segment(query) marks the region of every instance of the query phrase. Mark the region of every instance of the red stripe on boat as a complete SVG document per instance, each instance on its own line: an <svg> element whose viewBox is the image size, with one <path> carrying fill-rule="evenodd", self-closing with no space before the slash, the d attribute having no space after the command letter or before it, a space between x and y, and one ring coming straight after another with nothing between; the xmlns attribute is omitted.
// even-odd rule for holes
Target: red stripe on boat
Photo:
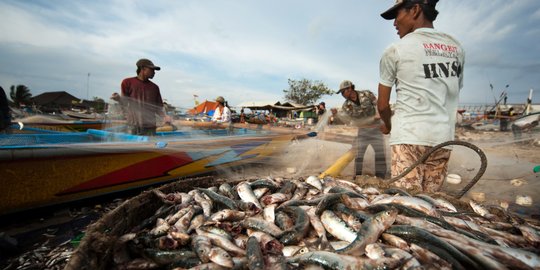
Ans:
<svg viewBox="0 0 540 270"><path fill-rule="evenodd" d="M65 190L56 195L63 195L85 191L134 182L157 177L166 176L168 171L183 166L192 162L191 157L185 153L183 152L169 155L164 155L151 159L140 162L95 178L73 187Z"/></svg>

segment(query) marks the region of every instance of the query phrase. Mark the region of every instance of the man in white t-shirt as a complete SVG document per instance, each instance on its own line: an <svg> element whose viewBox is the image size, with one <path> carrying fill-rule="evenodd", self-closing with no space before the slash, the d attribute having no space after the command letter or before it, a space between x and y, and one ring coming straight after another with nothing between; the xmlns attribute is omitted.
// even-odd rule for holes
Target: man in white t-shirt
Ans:
<svg viewBox="0 0 540 270"><path fill-rule="evenodd" d="M434 29L433 22L439 14L435 7L438 0L397 0L395 4L380 16L388 20L393 20L400 39L385 50L380 61L380 74L378 108L382 120L381 131L385 134L390 133L390 143L392 151L392 164L391 169L393 177L398 175L419 159L420 156L436 145L454 139L455 123L459 92L463 85L463 72L465 53L459 42L452 37ZM442 148L433 153L427 161L420 165L396 183L399 187L418 189L431 192L438 191L442 186L446 173L451 150ZM389 105L391 91L394 84L396 89L396 101L393 115Z"/></svg>
<svg viewBox="0 0 540 270"><path fill-rule="evenodd" d="M231 123L231 112L226 102L222 96L220 96L216 98L216 102L218 103L218 107L215 110L212 119L213 122L218 123Z"/></svg>

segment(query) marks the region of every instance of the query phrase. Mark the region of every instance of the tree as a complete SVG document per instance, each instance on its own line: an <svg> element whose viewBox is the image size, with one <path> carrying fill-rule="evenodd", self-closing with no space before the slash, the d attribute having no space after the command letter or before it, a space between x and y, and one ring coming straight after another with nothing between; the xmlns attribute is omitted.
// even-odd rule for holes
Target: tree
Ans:
<svg viewBox="0 0 540 270"><path fill-rule="evenodd" d="M323 83L319 81L313 81L305 79L297 80L288 79L289 89L282 90L285 94L285 100L304 105L314 104L318 100L324 95L332 95L333 91L330 89Z"/></svg>
<svg viewBox="0 0 540 270"><path fill-rule="evenodd" d="M97 97L93 97L93 100L94 108L96 112L103 112L105 109L105 103L104 99Z"/></svg>
<svg viewBox="0 0 540 270"><path fill-rule="evenodd" d="M26 105L31 103L32 94L30 93L30 89L24 85L12 85L10 88L10 97L14 104L17 108L20 108L21 103L22 104Z"/></svg>

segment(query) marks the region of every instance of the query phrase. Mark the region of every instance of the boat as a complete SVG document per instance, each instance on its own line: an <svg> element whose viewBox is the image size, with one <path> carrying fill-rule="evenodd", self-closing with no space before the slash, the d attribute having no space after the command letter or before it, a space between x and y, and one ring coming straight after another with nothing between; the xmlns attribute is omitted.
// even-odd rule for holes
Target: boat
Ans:
<svg viewBox="0 0 540 270"><path fill-rule="evenodd" d="M533 128L539 125L540 119L540 112L534 112L529 114L521 116L517 118L513 121L513 124L523 129L532 128Z"/></svg>
<svg viewBox="0 0 540 270"><path fill-rule="evenodd" d="M35 133L51 131L56 132L83 132L89 129L95 129L104 130L108 129L121 128L126 126L126 120L100 119L94 119L90 120L86 119L57 119L49 115L37 115L19 119L15 119L11 122L15 123L11 127L12 133Z"/></svg>
<svg viewBox="0 0 540 270"><path fill-rule="evenodd" d="M198 176L215 172L220 169L260 162L284 149L291 140L307 138L316 134L281 133L235 128L231 129L182 130L171 132L157 132L155 136L139 136L93 129L89 129L85 132L68 132L0 135L0 173L2 180L3 190L0 194L0 215L8 214L30 209L59 204L102 195L160 184L188 177Z"/></svg>

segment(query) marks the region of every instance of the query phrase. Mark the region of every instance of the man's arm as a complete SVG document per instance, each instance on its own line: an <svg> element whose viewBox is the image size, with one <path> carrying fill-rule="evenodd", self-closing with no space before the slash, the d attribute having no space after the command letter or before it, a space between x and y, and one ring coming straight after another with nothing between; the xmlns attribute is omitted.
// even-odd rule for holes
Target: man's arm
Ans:
<svg viewBox="0 0 540 270"><path fill-rule="evenodd" d="M391 130L391 116L392 114L389 102L392 88L379 84L378 89L378 96L377 107L380 117L383 122L381 126L381 132L384 134L389 134Z"/></svg>

